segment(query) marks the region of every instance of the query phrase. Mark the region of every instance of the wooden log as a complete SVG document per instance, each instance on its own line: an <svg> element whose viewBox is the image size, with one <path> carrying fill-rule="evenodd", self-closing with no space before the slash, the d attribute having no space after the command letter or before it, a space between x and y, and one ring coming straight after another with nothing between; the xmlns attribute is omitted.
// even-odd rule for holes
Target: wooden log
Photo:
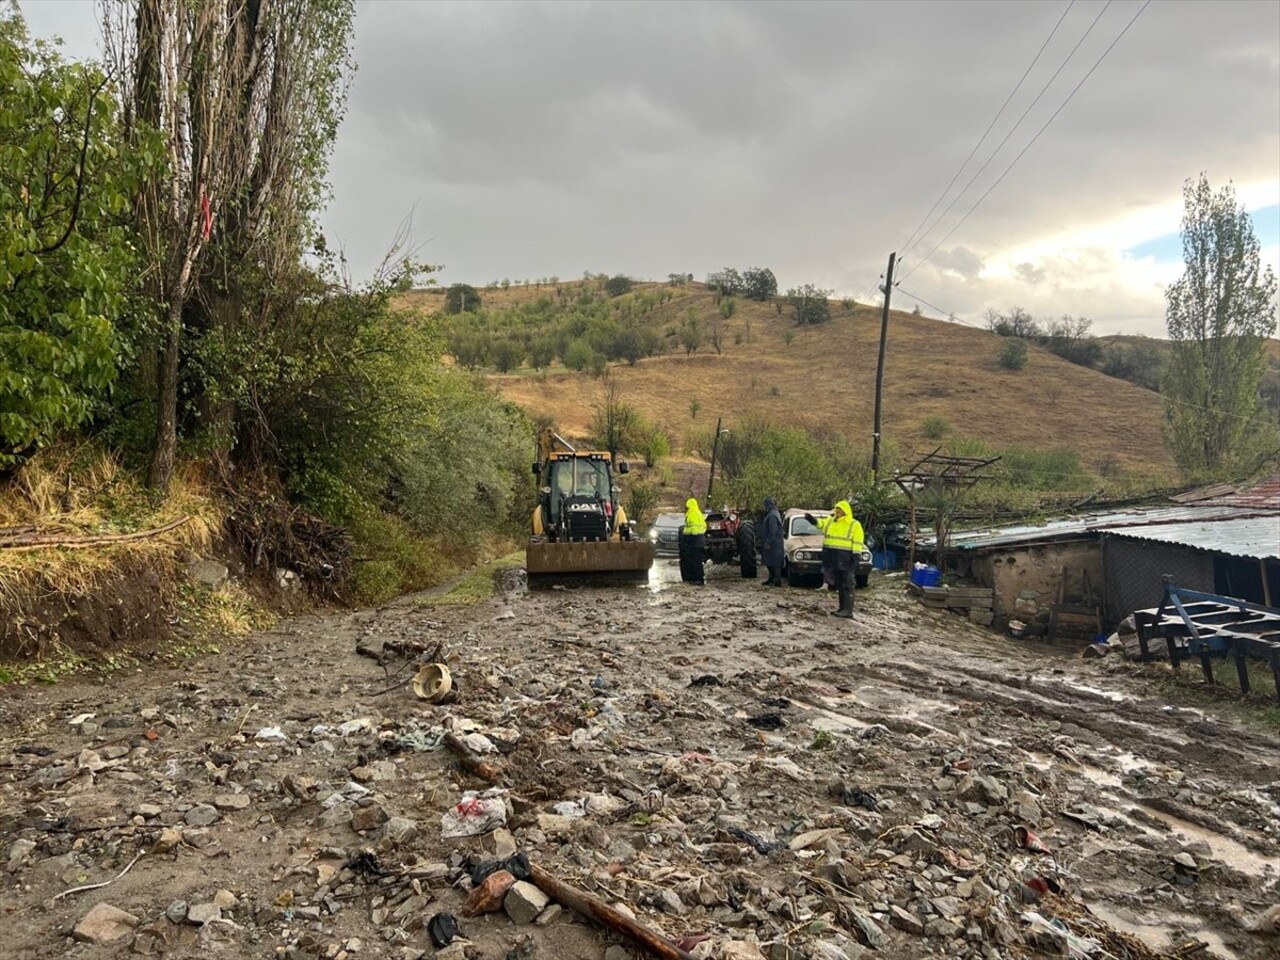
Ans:
<svg viewBox="0 0 1280 960"><path fill-rule="evenodd" d="M551 898L581 915L629 939L653 956L665 960L694 960L693 955L677 946L660 933L623 914L596 897L566 884L536 864L531 864L530 871L532 882Z"/></svg>
<svg viewBox="0 0 1280 960"><path fill-rule="evenodd" d="M451 731L447 731L444 736L444 743L457 756L462 767L470 773L492 784L500 782L501 774L494 766L483 760L473 751L455 734Z"/></svg>
<svg viewBox="0 0 1280 960"><path fill-rule="evenodd" d="M184 516L154 529L125 534L105 534L74 537L34 534L0 542L0 549L22 552L53 548L74 549L145 540L165 533L186 523L192 518Z"/></svg>

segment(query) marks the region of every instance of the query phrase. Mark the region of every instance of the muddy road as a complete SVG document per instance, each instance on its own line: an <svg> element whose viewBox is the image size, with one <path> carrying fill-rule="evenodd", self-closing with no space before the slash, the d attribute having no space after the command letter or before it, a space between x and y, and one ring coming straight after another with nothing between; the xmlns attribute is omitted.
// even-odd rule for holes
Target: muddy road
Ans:
<svg viewBox="0 0 1280 960"><path fill-rule="evenodd" d="M467 860L522 851L552 873L630 911L701 957L751 958L1112 956L1253 959L1280 957L1280 744L1268 727L1244 723L1224 699L1221 711L1179 703L1156 669L1080 660L1072 651L1003 638L910 601L899 579L875 580L851 622L828 617L834 599L819 591L763 588L715 568L705 589L679 585L674 563L660 562L646 587L525 592L510 578L495 598L465 608L411 596L378 610L301 618L178 668L157 668L40 688L4 688L0 716L0 904L4 957L462 957L594 960L642 956L618 937L531 897L494 913L466 917ZM425 706L409 689L415 650L440 643L460 690L453 705ZM502 779L493 802L456 807L466 791L487 789L440 744L446 726L483 751ZM456 915L466 939L436 950L427 927L438 913ZM1021 848L1015 828L1026 827L1048 852Z"/></svg>

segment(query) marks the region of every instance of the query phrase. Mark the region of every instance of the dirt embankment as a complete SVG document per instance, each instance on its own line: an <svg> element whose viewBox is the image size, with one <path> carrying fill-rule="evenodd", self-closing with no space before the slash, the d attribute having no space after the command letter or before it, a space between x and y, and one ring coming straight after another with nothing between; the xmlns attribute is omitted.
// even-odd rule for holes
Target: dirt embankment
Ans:
<svg viewBox="0 0 1280 960"><path fill-rule="evenodd" d="M1065 954L1069 942L1116 957L1274 958L1280 885L1280 748L1272 734L1170 701L1149 675L1007 640L910 604L892 580L862 594L854 622L833 620L824 592L763 589L717 568L707 589L681 587L663 563L647 588L509 593L467 608L408 598L376 611L298 618L219 655L95 684L7 690L0 778L0 855L5 855L6 956L17 958L126 956L461 957L608 960L640 954L570 911L543 910L535 895L493 914L465 917L466 857L523 850L534 862L683 942L692 955L720 958L991 958ZM465 791L490 787L461 770L440 742L445 725L486 751L501 780L484 832L445 838ZM443 645L461 689L456 704L425 707L407 688L413 659L360 656L387 643L403 651ZM439 913L455 914L470 945L433 948L429 921ZM93 927L72 931L101 903L124 912ZM1028 827L1048 852L1020 848L1017 827ZM484 804L462 807L474 823Z"/></svg>

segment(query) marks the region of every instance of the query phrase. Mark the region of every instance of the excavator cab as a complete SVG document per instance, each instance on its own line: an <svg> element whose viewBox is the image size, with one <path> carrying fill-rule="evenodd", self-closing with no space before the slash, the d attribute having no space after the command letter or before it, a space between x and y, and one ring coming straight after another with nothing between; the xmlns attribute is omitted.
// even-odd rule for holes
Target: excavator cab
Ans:
<svg viewBox="0 0 1280 960"><path fill-rule="evenodd" d="M538 588L582 579L612 583L646 579L654 557L653 545L635 538L619 499L619 491L614 481L609 454L597 451L580 451L550 430L539 437L539 460L532 466L539 483L539 501L532 518L532 536L525 559L530 585ZM620 463L619 473L627 473L627 464Z"/></svg>

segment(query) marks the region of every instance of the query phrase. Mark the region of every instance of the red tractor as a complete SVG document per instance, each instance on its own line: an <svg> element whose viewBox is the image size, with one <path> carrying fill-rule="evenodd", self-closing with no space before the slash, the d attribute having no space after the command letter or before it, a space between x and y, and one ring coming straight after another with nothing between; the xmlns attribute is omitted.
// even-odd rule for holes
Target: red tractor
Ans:
<svg viewBox="0 0 1280 960"><path fill-rule="evenodd" d="M738 563L742 578L754 579L758 576L759 546L755 522L749 517L736 511L728 510L724 512L711 512L706 515L707 530L706 535L706 548L708 557L712 562L725 564Z"/></svg>

